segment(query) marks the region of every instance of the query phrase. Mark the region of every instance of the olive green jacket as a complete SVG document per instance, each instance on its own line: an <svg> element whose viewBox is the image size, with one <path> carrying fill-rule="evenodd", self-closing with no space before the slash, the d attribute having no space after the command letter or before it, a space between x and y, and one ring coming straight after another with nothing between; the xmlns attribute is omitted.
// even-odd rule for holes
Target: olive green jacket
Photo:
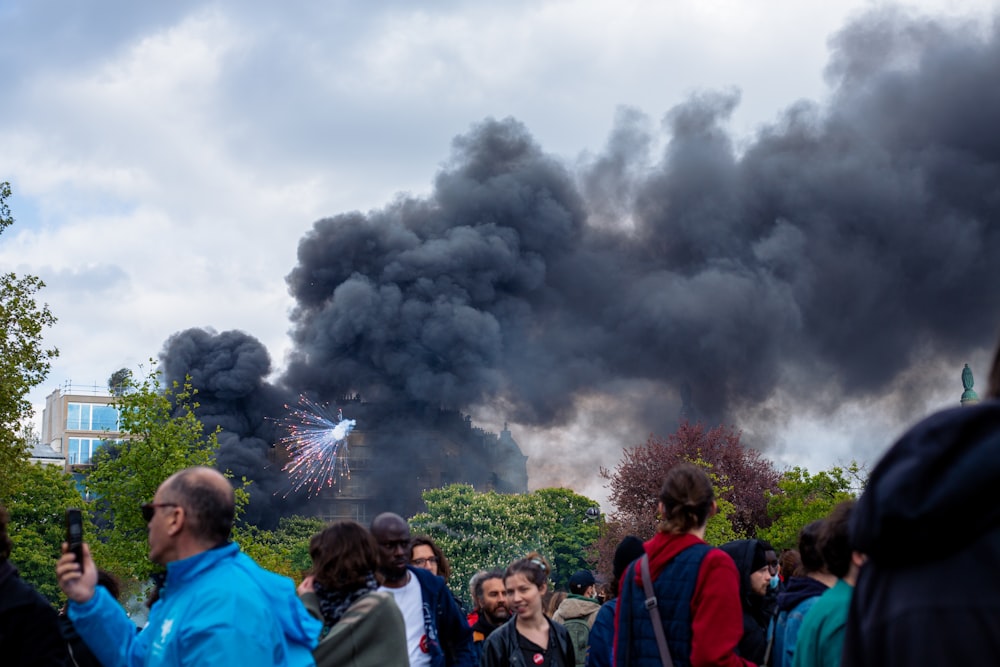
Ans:
<svg viewBox="0 0 1000 667"><path fill-rule="evenodd" d="M391 594L377 591L365 595L350 606L344 615L320 641L313 653L317 667L407 667L409 662L404 621L401 613ZM300 597L311 615L323 621L317 596L311 592Z"/></svg>

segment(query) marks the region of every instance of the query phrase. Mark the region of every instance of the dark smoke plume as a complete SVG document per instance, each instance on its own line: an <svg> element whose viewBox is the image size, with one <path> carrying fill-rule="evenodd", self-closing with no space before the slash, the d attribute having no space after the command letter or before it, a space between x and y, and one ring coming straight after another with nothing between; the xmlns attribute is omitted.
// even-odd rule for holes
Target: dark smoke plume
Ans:
<svg viewBox="0 0 1000 667"><path fill-rule="evenodd" d="M605 151L574 171L545 152L517 120L486 120L455 140L452 155L427 198L403 197L372 213L347 213L318 221L299 245L299 262L287 279L297 306L292 316L294 349L282 381L291 393L307 391L329 400L358 393L368 400L421 412L493 405L517 425L556 426L572 418L579 401L634 381L650 388L631 408L637 439L672 428L681 408L682 387L698 417L710 423L737 423L781 390L800 397L799 409L829 412L846 400L862 401L897 392L900 412L917 405L929 387L900 381L915 363L940 358L960 368L970 351L989 347L997 331L1000 294L994 260L1000 253L1000 33L997 27L945 24L896 12L876 12L856 21L834 37L827 75L833 92L828 106L799 102L739 149L724 126L740 99L735 91L701 93L665 114L662 138L642 112L622 110ZM243 378L204 354L204 382L228 388L214 373ZM236 391L218 409L239 409ZM252 365L260 381L267 365ZM665 138L662 155L651 152Z"/></svg>

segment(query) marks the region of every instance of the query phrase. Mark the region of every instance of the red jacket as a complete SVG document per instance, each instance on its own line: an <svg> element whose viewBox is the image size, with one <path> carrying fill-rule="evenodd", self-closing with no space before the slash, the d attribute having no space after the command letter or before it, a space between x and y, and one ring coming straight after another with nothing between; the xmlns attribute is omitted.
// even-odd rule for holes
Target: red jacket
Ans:
<svg viewBox="0 0 1000 667"><path fill-rule="evenodd" d="M734 651L743 633L743 622L739 588L739 576L733 560L721 550L711 549L701 562L691 600L691 650L690 661L693 667L712 666L741 667L754 664L736 655ZM679 535L659 533L643 545L650 559L650 575L654 581L664 569L676 556L689 547L704 541L691 534ZM636 566L634 582L626 582L627 570L620 587L630 584L642 591L641 570ZM618 628L623 608L619 605L615 622L615 654L619 650L617 644L619 634Z"/></svg>

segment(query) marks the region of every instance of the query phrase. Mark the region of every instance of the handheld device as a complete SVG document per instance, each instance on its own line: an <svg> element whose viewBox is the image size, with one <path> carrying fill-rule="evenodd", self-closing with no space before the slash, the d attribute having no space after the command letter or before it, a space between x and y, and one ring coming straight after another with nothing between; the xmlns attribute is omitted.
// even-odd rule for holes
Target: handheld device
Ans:
<svg viewBox="0 0 1000 667"><path fill-rule="evenodd" d="M66 509L66 540L69 551L73 553L82 571L84 566L83 553L83 529L82 514L80 509L72 508Z"/></svg>

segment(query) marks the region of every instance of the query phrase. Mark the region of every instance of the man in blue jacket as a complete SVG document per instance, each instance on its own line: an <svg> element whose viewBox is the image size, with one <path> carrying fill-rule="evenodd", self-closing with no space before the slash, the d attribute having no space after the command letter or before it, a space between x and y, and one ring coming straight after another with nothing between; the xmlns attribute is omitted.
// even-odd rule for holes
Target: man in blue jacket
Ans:
<svg viewBox="0 0 1000 667"><path fill-rule="evenodd" d="M83 570L72 553L64 553L56 567L60 586L69 599L68 615L90 649L105 667L139 667L197 665L238 665L242 667L300 666L315 665L311 654L321 630L321 623L310 616L300 601L291 580L262 569L229 540L234 518L234 493L229 481L216 470L202 467L182 470L161 483L152 502L141 507L148 524L149 558L166 566L166 579L144 629L139 634L121 607L103 587L96 586L97 569L85 544Z"/></svg>
<svg viewBox="0 0 1000 667"><path fill-rule="evenodd" d="M475 663L472 642L472 632L465 615L459 607L443 579L421 568L409 566L410 529L406 521L395 513L384 513L375 517L371 525L371 533L379 544L381 563L380 570L385 581L382 589L393 595L404 617L411 667L474 667Z"/></svg>

